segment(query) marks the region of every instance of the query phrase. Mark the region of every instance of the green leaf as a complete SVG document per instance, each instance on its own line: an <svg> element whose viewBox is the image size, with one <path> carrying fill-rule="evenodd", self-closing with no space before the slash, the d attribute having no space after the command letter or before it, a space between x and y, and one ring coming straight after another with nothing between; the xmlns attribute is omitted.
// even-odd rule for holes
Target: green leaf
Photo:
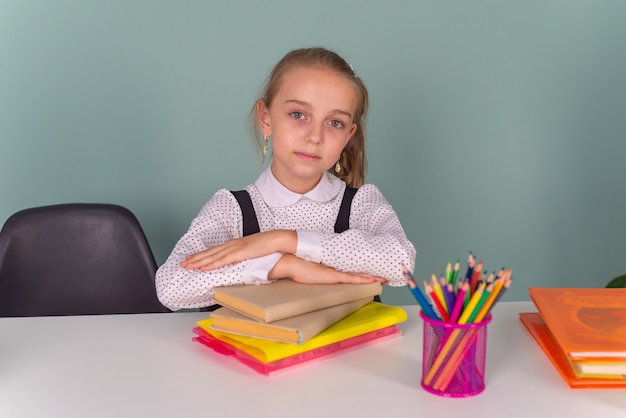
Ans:
<svg viewBox="0 0 626 418"><path fill-rule="evenodd" d="M625 288L626 286L626 275L622 275L622 276L617 277L610 281L606 286L608 288Z"/></svg>

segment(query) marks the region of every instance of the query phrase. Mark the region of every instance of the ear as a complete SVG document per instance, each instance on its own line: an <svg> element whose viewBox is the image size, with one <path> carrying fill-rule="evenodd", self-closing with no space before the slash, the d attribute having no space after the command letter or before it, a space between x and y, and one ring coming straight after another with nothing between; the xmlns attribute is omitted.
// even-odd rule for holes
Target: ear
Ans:
<svg viewBox="0 0 626 418"><path fill-rule="evenodd" d="M271 136L271 123L270 119L269 110L264 100L259 98L256 103L257 119L260 128L264 135Z"/></svg>
<svg viewBox="0 0 626 418"><path fill-rule="evenodd" d="M348 137L348 141L350 140L356 131L357 129L357 124L352 124Z"/></svg>

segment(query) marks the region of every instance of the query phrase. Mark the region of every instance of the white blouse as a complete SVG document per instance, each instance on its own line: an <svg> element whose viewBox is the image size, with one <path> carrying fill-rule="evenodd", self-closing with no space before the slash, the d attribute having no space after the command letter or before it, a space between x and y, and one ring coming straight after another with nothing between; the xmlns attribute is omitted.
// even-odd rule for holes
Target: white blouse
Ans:
<svg viewBox="0 0 626 418"><path fill-rule="evenodd" d="M296 255L308 261L321 263L340 271L370 274L386 278L391 286L401 286L405 284L402 272L402 263L413 271L416 252L412 243L408 240L395 212L375 185L366 184L359 188L352 202L350 217L350 229L340 234L334 233L334 226L346 186L345 182L329 173L325 174L315 188L306 194L294 193L279 183L268 168L261 175L253 185L245 186L251 197L261 231L279 229L296 230L298 239ZM283 254L277 253L229 265L211 271L189 270L181 267L180 263L186 256L222 244L232 239L242 237L243 227L241 209L235 197L226 189L219 189L203 207L183 237L178 241L168 259L158 270L156 276L156 289L160 301L170 309L196 308L214 305L212 287L237 284L268 283L267 275Z"/></svg>

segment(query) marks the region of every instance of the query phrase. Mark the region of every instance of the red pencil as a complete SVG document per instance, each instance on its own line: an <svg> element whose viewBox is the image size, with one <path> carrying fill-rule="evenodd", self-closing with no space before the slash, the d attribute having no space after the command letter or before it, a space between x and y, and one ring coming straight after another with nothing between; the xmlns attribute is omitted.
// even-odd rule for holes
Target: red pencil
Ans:
<svg viewBox="0 0 626 418"><path fill-rule="evenodd" d="M441 318L442 318L443 322L448 322L449 318L449 317L439 298L432 287L425 280L424 285L424 287L431 297L431 298L436 306L436 308L439 312Z"/></svg>
<svg viewBox="0 0 626 418"><path fill-rule="evenodd" d="M470 290L472 294L476 289L478 282L479 279L482 273L483 262L481 259L478 264L475 268L473 272L470 284Z"/></svg>

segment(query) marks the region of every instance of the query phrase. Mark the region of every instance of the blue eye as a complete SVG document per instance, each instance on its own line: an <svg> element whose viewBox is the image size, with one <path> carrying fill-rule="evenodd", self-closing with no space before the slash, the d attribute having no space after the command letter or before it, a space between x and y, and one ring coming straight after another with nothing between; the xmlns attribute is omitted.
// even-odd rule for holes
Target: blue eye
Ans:
<svg viewBox="0 0 626 418"><path fill-rule="evenodd" d="M298 111L295 111L290 113L290 116L296 119L302 119L304 118L304 114L303 113Z"/></svg>
<svg viewBox="0 0 626 418"><path fill-rule="evenodd" d="M345 126L342 121L336 120L332 120L329 122L332 127L339 128L343 128Z"/></svg>

